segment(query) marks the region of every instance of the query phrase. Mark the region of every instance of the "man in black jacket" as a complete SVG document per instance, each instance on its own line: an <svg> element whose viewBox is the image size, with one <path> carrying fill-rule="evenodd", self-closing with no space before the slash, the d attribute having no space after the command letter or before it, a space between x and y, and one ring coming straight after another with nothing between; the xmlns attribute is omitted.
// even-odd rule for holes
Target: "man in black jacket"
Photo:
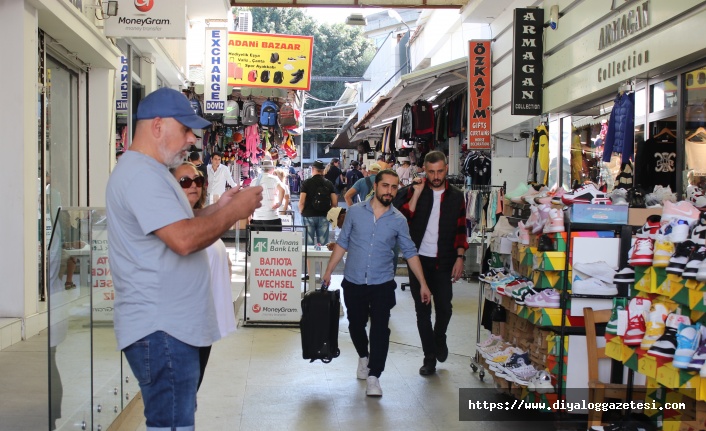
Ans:
<svg viewBox="0 0 706 431"><path fill-rule="evenodd" d="M437 360L444 363L448 355L448 348L446 342L446 332L452 313L452 284L461 277L464 267L465 251L468 247L465 224L465 201L462 191L451 185L446 180L448 168L446 156L441 151L432 151L425 156L424 163L426 177L418 180L411 186L399 191L407 191L399 209L408 219L411 237L418 249L425 277L432 294L436 316L436 320L433 328L431 321L431 304L421 301L419 280L410 272L410 289L415 302L418 328L424 354L424 362L418 373L425 376L435 373Z"/></svg>

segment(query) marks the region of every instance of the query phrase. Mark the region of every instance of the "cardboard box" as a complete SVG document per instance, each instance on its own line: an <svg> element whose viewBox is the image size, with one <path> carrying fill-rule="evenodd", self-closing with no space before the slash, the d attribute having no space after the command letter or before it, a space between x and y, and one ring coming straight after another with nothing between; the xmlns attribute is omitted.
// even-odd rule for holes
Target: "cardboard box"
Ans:
<svg viewBox="0 0 706 431"><path fill-rule="evenodd" d="M620 205L604 205L582 204L573 204L571 209L570 216L571 222L576 223L618 224L627 224L628 220L628 207Z"/></svg>
<svg viewBox="0 0 706 431"><path fill-rule="evenodd" d="M662 207L658 208L628 208L628 224L632 226L637 226L642 227L645 223L647 218L652 215L662 215Z"/></svg>
<svg viewBox="0 0 706 431"><path fill-rule="evenodd" d="M503 204L503 216L510 217L512 217L513 213L513 209L509 201L506 200Z"/></svg>
<svg viewBox="0 0 706 431"><path fill-rule="evenodd" d="M514 217L526 220L530 215L530 204L523 204L511 203L512 211L512 217Z"/></svg>

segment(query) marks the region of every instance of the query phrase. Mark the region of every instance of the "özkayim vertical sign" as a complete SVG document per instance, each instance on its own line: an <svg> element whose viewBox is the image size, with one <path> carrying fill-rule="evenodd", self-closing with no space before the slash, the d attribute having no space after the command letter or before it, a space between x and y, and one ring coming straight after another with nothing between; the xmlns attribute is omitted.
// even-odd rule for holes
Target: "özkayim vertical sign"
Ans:
<svg viewBox="0 0 706 431"><path fill-rule="evenodd" d="M228 87L227 82L227 54L228 32L226 28L207 28L205 40L206 44L205 49L205 56L203 65L204 75L204 113L225 113L225 108L227 97L227 91Z"/></svg>
<svg viewBox="0 0 706 431"><path fill-rule="evenodd" d="M120 56L120 66L116 74L115 82L116 86L115 92L116 96L116 113L121 114L128 114L128 76L129 70L127 56Z"/></svg>
<svg viewBox="0 0 706 431"><path fill-rule="evenodd" d="M487 40L470 40L469 45L469 63L468 68L469 74L468 145L468 149L491 149L491 114L490 110L491 102L491 42Z"/></svg>
<svg viewBox="0 0 706 431"><path fill-rule="evenodd" d="M543 58L543 40L544 10L537 8L514 9L514 21L513 26L514 36L511 115L538 115L542 114Z"/></svg>

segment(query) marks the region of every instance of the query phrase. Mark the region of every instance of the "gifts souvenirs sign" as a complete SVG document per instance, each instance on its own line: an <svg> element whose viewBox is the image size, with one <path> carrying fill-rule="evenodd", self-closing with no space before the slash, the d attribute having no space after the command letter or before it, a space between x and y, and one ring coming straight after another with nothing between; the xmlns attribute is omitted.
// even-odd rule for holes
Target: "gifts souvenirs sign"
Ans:
<svg viewBox="0 0 706 431"><path fill-rule="evenodd" d="M537 8L514 9L514 20L513 25L514 37L511 115L540 115L542 111L543 59L543 36L544 10Z"/></svg>
<svg viewBox="0 0 706 431"><path fill-rule="evenodd" d="M230 32L228 39L228 85L238 87L244 86L251 87L283 88L287 89L310 90L312 56L313 52L313 37L242 32Z"/></svg>
<svg viewBox="0 0 706 431"><path fill-rule="evenodd" d="M468 68L469 74L468 145L468 149L491 149L491 114L490 110L491 102L491 48L489 40L470 40L469 45L469 63Z"/></svg>

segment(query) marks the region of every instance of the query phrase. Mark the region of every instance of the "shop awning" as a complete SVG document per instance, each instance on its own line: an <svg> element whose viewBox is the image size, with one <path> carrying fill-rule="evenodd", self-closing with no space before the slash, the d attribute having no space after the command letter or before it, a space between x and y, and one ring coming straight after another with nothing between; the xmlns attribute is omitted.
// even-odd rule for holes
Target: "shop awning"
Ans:
<svg viewBox="0 0 706 431"><path fill-rule="evenodd" d="M305 131L314 130L339 130L344 124L349 117L357 108L357 104L344 104L323 108L307 110L303 111Z"/></svg>
<svg viewBox="0 0 706 431"><path fill-rule="evenodd" d="M467 85L467 67L468 59L464 57L422 70L413 72L402 76L396 86L377 102L355 126L357 131L374 128L389 122L395 117L400 115L405 104L420 99L428 100L442 93L446 93L451 86L461 88Z"/></svg>

